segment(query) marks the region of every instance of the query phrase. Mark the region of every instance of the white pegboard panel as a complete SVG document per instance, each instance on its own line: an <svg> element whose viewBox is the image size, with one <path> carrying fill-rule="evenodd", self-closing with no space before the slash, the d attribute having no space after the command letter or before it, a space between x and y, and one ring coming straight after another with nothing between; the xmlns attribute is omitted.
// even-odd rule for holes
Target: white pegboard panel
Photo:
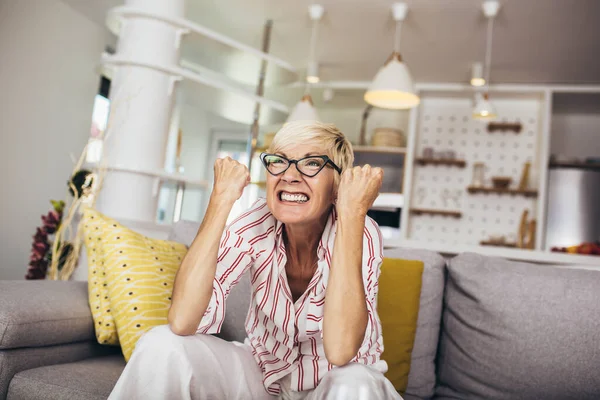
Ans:
<svg viewBox="0 0 600 400"><path fill-rule="evenodd" d="M516 240L521 215L524 209L528 209L530 217L536 215L537 199L503 194L469 194L467 188L472 182L474 162L485 163L485 187L491 186L491 176L511 176L513 189L519 183L525 161L531 162L530 187L537 188L538 143L541 132L540 118L541 100L532 98L492 99L499 115L498 121L521 123L523 127L520 135L513 132L487 132L487 123L471 119L472 101L465 98L422 98L417 128L415 157L422 157L424 148L430 147L437 151L453 150L458 158L466 161L466 168L427 165L423 166L415 165L413 173L410 208L422 208L439 210L460 211L463 216L459 219L442 216L420 215L410 215L407 234L409 239L420 241L476 245L492 236L504 235L510 241Z"/></svg>

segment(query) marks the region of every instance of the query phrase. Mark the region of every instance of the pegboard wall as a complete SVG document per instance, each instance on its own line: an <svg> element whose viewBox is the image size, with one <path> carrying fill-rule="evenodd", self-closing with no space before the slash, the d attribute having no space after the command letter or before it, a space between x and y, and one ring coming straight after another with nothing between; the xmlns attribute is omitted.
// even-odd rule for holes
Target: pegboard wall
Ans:
<svg viewBox="0 0 600 400"><path fill-rule="evenodd" d="M539 189L538 175L539 151L541 140L541 110L542 100L537 98L491 99L499 114L498 122L520 122L523 128L519 134L506 131L487 132L487 122L472 120L471 113L473 104L469 98L423 98L418 117L415 148L415 158L422 157L424 148L432 148L434 152L453 151L457 160L465 160L466 167L439 165L414 165L411 182L409 208L461 212L460 218L439 215L409 214L407 237L412 240L453 244L479 245L482 240L488 240L490 236L505 236L507 240L513 242L517 240L520 220L523 210L528 209L530 218L535 218L539 199L506 194L468 193L467 188L472 183L474 163L484 162L484 186L490 188L492 176L509 176L513 179L510 188L515 188L519 183L525 162L531 162L529 188Z"/></svg>

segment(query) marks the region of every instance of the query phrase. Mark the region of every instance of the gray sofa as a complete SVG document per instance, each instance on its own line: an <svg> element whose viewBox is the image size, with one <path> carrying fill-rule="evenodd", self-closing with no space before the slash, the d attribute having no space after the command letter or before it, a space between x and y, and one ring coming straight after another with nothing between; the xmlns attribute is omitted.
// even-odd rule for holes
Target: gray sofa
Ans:
<svg viewBox="0 0 600 400"><path fill-rule="evenodd" d="M405 399L600 399L600 271L570 269L519 263L473 254L463 254L448 260L435 253L411 249L387 249L386 257L424 260L425 266L416 338L411 356L411 367ZM102 346L95 342L94 328L87 300L87 282L19 281L0 281L0 399L106 399L125 365L118 348ZM249 284L246 278L233 290L227 304L226 319L221 336L228 340L244 340L243 326L249 295ZM196 227L179 225L170 238L189 244Z"/></svg>

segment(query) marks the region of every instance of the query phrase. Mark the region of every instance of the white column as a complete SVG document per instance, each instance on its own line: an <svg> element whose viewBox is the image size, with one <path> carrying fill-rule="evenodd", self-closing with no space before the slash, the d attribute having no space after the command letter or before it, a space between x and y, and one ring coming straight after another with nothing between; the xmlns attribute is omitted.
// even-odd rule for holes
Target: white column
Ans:
<svg viewBox="0 0 600 400"><path fill-rule="evenodd" d="M164 168L167 141L172 110L176 94L171 76L157 70L125 63L117 68L111 84L111 113L109 131L104 150L108 167L116 166L145 171L158 171ZM169 67L179 65L178 29L165 22L150 18L127 17L122 20L116 56L135 63L140 62ZM98 198L97 206L100 211L117 220L151 223L155 221L157 203L156 178L134 173L109 170ZM126 0L125 5L150 13L173 18L183 18L185 0Z"/></svg>

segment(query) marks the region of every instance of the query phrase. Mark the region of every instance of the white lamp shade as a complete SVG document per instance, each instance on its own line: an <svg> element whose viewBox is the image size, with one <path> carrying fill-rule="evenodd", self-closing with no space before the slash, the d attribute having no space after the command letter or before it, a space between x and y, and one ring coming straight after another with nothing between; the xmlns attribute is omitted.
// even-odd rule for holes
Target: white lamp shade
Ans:
<svg viewBox="0 0 600 400"><path fill-rule="evenodd" d="M309 120L318 121L320 120L315 108L313 105L312 99L310 95L305 95L296 105L288 117L286 122L296 121L301 120Z"/></svg>
<svg viewBox="0 0 600 400"><path fill-rule="evenodd" d="M407 109L415 107L420 103L420 99L415 93L413 82L410 72L398 53L393 53L389 60L378 72L364 96L364 100L368 103L376 107L388 109Z"/></svg>
<svg viewBox="0 0 600 400"><path fill-rule="evenodd" d="M492 103L490 102L487 94L483 95L480 93L476 93L475 98L475 106L473 110L472 117L477 120L492 120L497 117L497 113Z"/></svg>

